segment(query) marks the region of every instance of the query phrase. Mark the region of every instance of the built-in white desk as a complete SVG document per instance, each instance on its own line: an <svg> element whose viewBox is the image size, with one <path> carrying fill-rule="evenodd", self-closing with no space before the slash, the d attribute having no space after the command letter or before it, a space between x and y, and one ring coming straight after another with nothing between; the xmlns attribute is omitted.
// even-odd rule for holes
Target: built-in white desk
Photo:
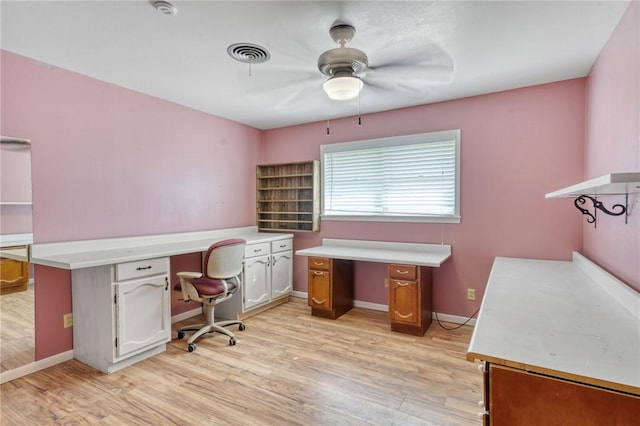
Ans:
<svg viewBox="0 0 640 426"><path fill-rule="evenodd" d="M234 312L227 306L230 315L240 315L249 310L261 309L285 301L292 290L292 234L278 233L259 233L256 226L198 232L54 243L32 245L32 263L71 271L73 315L74 358L105 372L110 373L165 350L167 341L171 340L171 306L170 293L172 289L169 256L204 252L215 242L230 238L241 238L247 241L243 273L244 279L240 290L223 306L232 304Z"/></svg>
<svg viewBox="0 0 640 426"><path fill-rule="evenodd" d="M206 251L209 246L215 242L228 238L242 238L246 240L248 245L265 243L294 237L292 234L278 233L260 233L255 226L195 232L130 237L35 244L32 247L32 263L70 270L134 261Z"/></svg>
<svg viewBox="0 0 640 426"><path fill-rule="evenodd" d="M388 264L387 284L389 289L389 313L392 330L422 336L431 323L432 313L432 268L438 267L451 256L451 245L354 240L336 239L323 239L323 245L296 251L296 255L308 256L308 303L312 310L312 315L336 319L353 307L353 261L379 262Z"/></svg>
<svg viewBox="0 0 640 426"><path fill-rule="evenodd" d="M640 302L639 294L578 253L573 253L573 261L558 261L508 258L495 258L467 355L468 361L480 360L486 362L485 375L486 390L485 405L492 424L570 424L601 424L636 424L640 410ZM631 398L602 388L637 395Z"/></svg>

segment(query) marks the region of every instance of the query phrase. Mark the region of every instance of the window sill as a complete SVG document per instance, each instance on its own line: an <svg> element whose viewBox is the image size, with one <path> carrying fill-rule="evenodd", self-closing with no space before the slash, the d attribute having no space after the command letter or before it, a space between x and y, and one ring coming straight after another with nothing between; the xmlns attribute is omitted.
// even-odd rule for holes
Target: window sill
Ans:
<svg viewBox="0 0 640 426"><path fill-rule="evenodd" d="M413 223L461 223L461 216L381 216L362 216L348 215L344 216L334 215L321 215L321 221L347 221L370 222L390 222Z"/></svg>

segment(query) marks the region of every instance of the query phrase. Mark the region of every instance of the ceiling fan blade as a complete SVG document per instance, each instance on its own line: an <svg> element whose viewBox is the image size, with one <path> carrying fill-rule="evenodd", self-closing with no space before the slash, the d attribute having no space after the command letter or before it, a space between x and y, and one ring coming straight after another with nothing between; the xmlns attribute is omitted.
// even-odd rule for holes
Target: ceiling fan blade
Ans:
<svg viewBox="0 0 640 426"><path fill-rule="evenodd" d="M237 77L240 84L246 93L258 95L280 90L285 89L291 89L297 86L302 85L310 81L317 80L320 74L307 71L278 69L269 69L263 68L259 65L255 66L251 66L251 68L247 65L246 69L242 69L238 70Z"/></svg>
<svg viewBox="0 0 640 426"><path fill-rule="evenodd" d="M365 88L363 90L364 96L373 89L377 95L382 95L386 92L391 92L395 93L400 92L413 98L427 98L433 89L433 85L425 84L409 84L409 82L397 79L383 79L377 80L373 80L366 80Z"/></svg>
<svg viewBox="0 0 640 426"><path fill-rule="evenodd" d="M412 85L416 81L431 85L446 84L451 80L454 70L454 64L451 56L438 46L434 44L426 46L417 53L408 55L385 63L368 67L366 73L364 80L368 83L379 83L384 84L381 80L385 80L389 79L411 81Z"/></svg>

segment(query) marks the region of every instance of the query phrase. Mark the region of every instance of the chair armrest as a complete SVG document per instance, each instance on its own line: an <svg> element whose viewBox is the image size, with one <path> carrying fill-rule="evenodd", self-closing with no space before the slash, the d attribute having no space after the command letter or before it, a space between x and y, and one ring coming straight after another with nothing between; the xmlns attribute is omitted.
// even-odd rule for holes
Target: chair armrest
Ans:
<svg viewBox="0 0 640 426"><path fill-rule="evenodd" d="M202 277L203 274L199 272L179 272L175 274L179 279L184 302L187 302L191 300L199 300L197 290L190 284L189 280L198 278Z"/></svg>
<svg viewBox="0 0 640 426"><path fill-rule="evenodd" d="M178 278L187 279L193 279L202 277L203 274L198 272L179 272L175 274Z"/></svg>

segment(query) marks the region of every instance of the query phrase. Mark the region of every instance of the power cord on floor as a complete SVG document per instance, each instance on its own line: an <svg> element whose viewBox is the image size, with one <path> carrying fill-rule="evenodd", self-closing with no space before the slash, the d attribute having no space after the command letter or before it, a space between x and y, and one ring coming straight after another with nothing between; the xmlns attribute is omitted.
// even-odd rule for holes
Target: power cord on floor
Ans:
<svg viewBox="0 0 640 426"><path fill-rule="evenodd" d="M465 322L455 327L445 327L439 320L437 312L435 312L435 314L436 320L439 326L446 330L451 331L458 329L465 325L473 318L478 314L479 310L479 307Z"/></svg>

